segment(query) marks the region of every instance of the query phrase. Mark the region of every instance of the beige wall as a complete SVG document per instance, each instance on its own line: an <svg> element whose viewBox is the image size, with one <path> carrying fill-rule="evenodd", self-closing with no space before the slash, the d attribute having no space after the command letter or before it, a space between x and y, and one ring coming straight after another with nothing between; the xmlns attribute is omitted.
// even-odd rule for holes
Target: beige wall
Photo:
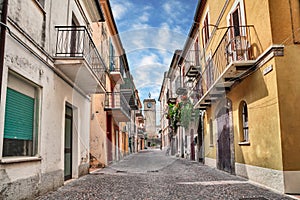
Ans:
<svg viewBox="0 0 300 200"><path fill-rule="evenodd" d="M107 164L107 146L106 142L107 138L106 131L107 133L106 125L107 121L106 117L106 113L104 110L103 103L105 98L105 94L94 94L96 95L92 95L92 102L93 102L91 110L91 124L90 137L90 141L91 167L102 167Z"/></svg>

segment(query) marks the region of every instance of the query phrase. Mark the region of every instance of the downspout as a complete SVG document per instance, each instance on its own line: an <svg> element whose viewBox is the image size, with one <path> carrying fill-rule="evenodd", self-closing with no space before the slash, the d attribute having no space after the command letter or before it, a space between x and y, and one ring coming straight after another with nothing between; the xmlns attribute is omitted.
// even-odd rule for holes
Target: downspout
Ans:
<svg viewBox="0 0 300 200"><path fill-rule="evenodd" d="M5 44L6 34L7 24L6 26L7 20L8 4L8 0L3 0L2 10L1 17L1 27L0 44L0 101L1 103L2 91L2 86L3 74L4 64L4 60L5 54L4 56L5 50Z"/></svg>

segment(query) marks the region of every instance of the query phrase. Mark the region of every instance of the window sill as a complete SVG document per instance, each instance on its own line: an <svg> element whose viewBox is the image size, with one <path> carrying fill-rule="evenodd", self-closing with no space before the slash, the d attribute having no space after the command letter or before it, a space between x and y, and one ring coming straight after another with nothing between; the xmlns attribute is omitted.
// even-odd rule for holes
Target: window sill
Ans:
<svg viewBox="0 0 300 200"><path fill-rule="evenodd" d="M241 146L250 146L250 142L249 141L247 142L239 142L238 144Z"/></svg>
<svg viewBox="0 0 300 200"><path fill-rule="evenodd" d="M5 157L7 158L3 158L0 160L0 164L11 164L16 163L31 162L40 161L43 159L40 157Z"/></svg>
<svg viewBox="0 0 300 200"><path fill-rule="evenodd" d="M210 144L209 147L214 147L214 145L212 144Z"/></svg>

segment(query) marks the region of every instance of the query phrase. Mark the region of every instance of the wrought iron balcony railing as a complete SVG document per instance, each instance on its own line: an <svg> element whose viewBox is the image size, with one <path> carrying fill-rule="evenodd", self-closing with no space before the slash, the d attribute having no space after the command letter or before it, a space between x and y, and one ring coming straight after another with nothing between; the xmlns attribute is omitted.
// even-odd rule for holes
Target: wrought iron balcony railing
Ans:
<svg viewBox="0 0 300 200"><path fill-rule="evenodd" d="M224 30L223 36L212 55L208 57L201 55L202 60L199 62L205 64L198 79L197 88L201 87L201 96L196 98L200 99L216 82L229 82L233 83L235 80L239 79L242 74L252 65L262 52L262 48L257 34L254 27L250 25L251 26L229 27ZM239 35L235 36L235 29L239 28Z"/></svg>
<svg viewBox="0 0 300 200"><path fill-rule="evenodd" d="M56 57L75 58L84 58L88 64L89 67L92 72L103 85L105 85L106 72L106 68L104 63L90 35L85 26L56 26L57 32L56 53Z"/></svg>
<svg viewBox="0 0 300 200"><path fill-rule="evenodd" d="M189 50L185 58L185 68L186 76L191 77L196 77L200 74L201 70L201 66L204 65L201 63L202 59L201 56L203 56L203 54L201 54L200 50Z"/></svg>
<svg viewBox="0 0 300 200"><path fill-rule="evenodd" d="M133 82L131 78L124 78L124 83L120 85L121 91L125 97L125 98L129 104L132 110L138 110L138 104L135 92L135 88Z"/></svg>
<svg viewBox="0 0 300 200"><path fill-rule="evenodd" d="M123 74L123 70L124 71L122 66L121 65L121 61L119 56L110 56L110 62L109 71L112 72L119 72Z"/></svg>
<svg viewBox="0 0 300 200"><path fill-rule="evenodd" d="M121 90L132 90L133 92L134 88L133 82L131 78L124 78L124 83L120 85Z"/></svg>
<svg viewBox="0 0 300 200"><path fill-rule="evenodd" d="M130 120L131 116L130 112L131 112L130 106L129 105L124 96L121 92L108 92L106 93L105 106L105 110L108 111L108 110L115 111L113 114L114 114L115 119L121 119L117 121L126 121Z"/></svg>
<svg viewBox="0 0 300 200"><path fill-rule="evenodd" d="M108 70L111 76L116 83L123 84L124 82L124 69L122 61L119 56L110 56L109 59L110 61L109 66L109 70Z"/></svg>

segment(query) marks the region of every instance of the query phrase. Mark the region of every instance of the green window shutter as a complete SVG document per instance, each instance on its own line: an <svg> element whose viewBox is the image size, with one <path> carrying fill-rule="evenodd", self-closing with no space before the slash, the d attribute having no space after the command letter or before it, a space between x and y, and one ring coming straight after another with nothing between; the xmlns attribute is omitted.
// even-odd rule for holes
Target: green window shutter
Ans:
<svg viewBox="0 0 300 200"><path fill-rule="evenodd" d="M7 88L6 108L5 113L4 137L5 138L9 139L28 140L33 140L33 132L34 110L34 99L21 93L9 88Z"/></svg>

